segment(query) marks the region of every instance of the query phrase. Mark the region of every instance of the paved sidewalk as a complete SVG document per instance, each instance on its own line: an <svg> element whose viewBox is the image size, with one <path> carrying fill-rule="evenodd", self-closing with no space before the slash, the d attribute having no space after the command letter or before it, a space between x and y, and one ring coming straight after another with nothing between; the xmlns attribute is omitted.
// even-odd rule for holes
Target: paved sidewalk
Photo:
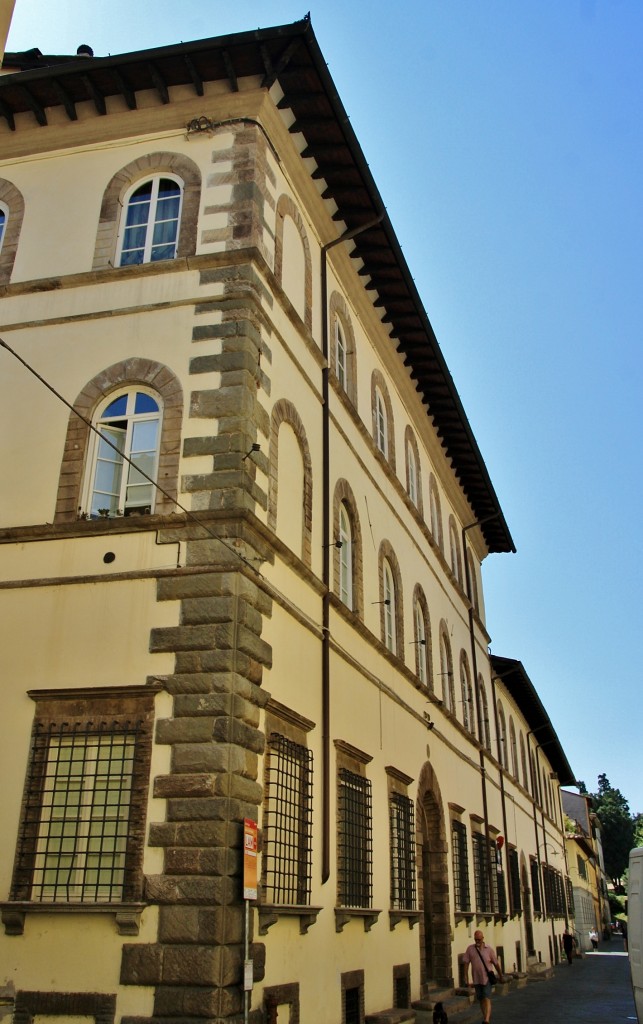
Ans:
<svg viewBox="0 0 643 1024"><path fill-rule="evenodd" d="M631 985L629 963L621 938L614 938L610 941L601 943L598 951L584 954L581 959L574 959L571 967L565 962L556 967L552 978L545 981L533 982L504 996L499 994L493 996L491 1024L636 1024L637 1019Z"/></svg>

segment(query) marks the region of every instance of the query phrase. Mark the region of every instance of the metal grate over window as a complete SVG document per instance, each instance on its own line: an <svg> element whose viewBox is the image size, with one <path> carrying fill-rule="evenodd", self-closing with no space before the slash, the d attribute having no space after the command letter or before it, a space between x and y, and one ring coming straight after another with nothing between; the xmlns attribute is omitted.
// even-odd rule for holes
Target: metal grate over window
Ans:
<svg viewBox="0 0 643 1024"><path fill-rule="evenodd" d="M338 868L339 902L341 906L363 908L372 906L372 815L371 784L369 780L346 769L339 769Z"/></svg>
<svg viewBox="0 0 643 1024"><path fill-rule="evenodd" d="M391 849L391 909L415 910L416 906L415 836L413 800L404 794L392 793L389 806Z"/></svg>
<svg viewBox="0 0 643 1024"><path fill-rule="evenodd" d="M267 792L263 834L264 846L264 890L266 901L278 904L308 905L310 901L312 845L312 752L306 747L274 732L270 737L267 765Z"/></svg>
<svg viewBox="0 0 643 1024"><path fill-rule="evenodd" d="M35 722L34 731L11 899L39 902L122 902L139 898L138 857L133 855L131 836L133 818L141 814L140 799L133 795L136 781L142 781L139 791L146 791L148 757L142 741L142 721L112 722Z"/></svg>
<svg viewBox="0 0 643 1024"><path fill-rule="evenodd" d="M486 838L482 833L474 832L472 836L474 867L474 876L476 896L476 910L481 913L491 913L493 909L491 888L489 875L488 850Z"/></svg>
<svg viewBox="0 0 643 1024"><path fill-rule="evenodd" d="M530 859L531 891L533 908L534 912L539 913L542 911L542 904L540 888L539 871L538 862L534 859Z"/></svg>
<svg viewBox="0 0 643 1024"><path fill-rule="evenodd" d="M466 912L471 911L467 841L467 835L466 826L460 821L452 820L452 847L455 907L457 911Z"/></svg>
<svg viewBox="0 0 643 1024"><path fill-rule="evenodd" d="M509 873L511 892L511 906L513 916L522 911L522 901L518 852L514 849L509 849L507 854L508 858Z"/></svg>

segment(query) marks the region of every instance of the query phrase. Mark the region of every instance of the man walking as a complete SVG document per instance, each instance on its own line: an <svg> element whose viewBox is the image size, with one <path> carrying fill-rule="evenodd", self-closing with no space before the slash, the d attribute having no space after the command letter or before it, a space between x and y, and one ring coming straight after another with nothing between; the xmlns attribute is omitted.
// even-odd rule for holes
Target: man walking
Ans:
<svg viewBox="0 0 643 1024"><path fill-rule="evenodd" d="M494 948L484 943L484 933L478 929L474 934L474 944L470 945L465 952L463 959L465 970L465 982L467 986L472 985L475 989L475 993L480 1005L483 1018L483 1024L489 1024L491 1016L491 1004L492 984L503 979L502 972ZM472 982L469 982L469 969L471 965Z"/></svg>
<svg viewBox="0 0 643 1024"><path fill-rule="evenodd" d="M563 948L569 965L572 965L573 959L573 952L575 943L574 938L567 928L566 928L563 934L562 939Z"/></svg>

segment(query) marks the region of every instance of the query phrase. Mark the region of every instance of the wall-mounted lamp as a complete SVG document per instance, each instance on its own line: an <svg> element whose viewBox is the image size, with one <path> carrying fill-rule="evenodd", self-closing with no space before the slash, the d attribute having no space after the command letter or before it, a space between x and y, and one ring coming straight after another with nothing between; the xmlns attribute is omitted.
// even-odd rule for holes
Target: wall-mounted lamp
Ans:
<svg viewBox="0 0 643 1024"><path fill-rule="evenodd" d="M426 711L423 712L423 717L425 721L427 728L429 731L434 728L435 724L431 719L430 714Z"/></svg>
<svg viewBox="0 0 643 1024"><path fill-rule="evenodd" d="M390 606L392 600L388 599L383 599L385 600L372 602L371 601L372 605L381 605Z"/></svg>
<svg viewBox="0 0 643 1024"><path fill-rule="evenodd" d="M341 539L337 539L327 545L323 546L326 548L334 547L339 550L343 547L343 542Z"/></svg>
<svg viewBox="0 0 643 1024"><path fill-rule="evenodd" d="M409 642L409 645L419 645L426 646L426 639L421 639Z"/></svg>
<svg viewBox="0 0 643 1024"><path fill-rule="evenodd" d="M244 461L252 454L261 450L261 445L258 443L252 443L250 448L247 453L243 456L242 461Z"/></svg>

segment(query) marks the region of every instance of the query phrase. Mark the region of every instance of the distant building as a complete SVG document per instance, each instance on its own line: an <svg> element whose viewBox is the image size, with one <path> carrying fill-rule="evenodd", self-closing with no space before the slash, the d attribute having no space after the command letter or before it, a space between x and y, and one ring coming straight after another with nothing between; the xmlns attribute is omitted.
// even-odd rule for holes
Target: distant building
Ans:
<svg viewBox="0 0 643 1024"><path fill-rule="evenodd" d="M241 1019L246 998L252 1019L360 1023L366 1015L429 997L432 985L458 985L460 955L480 926L511 972L557 961L559 936L570 912L559 787L574 778L550 720L519 660L489 657L481 566L487 555L513 551L513 542L482 457L388 217L309 24L298 24L118 56L6 54L0 78L0 271L2 418L0 533L3 791L0 872L0 993L19 1024L41 1017L94 1017L100 1024ZM244 820L258 825L258 898L244 903Z"/></svg>
<svg viewBox="0 0 643 1024"><path fill-rule="evenodd" d="M600 821L591 808L591 798L587 795L561 790L563 809L566 818L566 840L569 874L573 890L577 939L581 949L588 950L591 946L589 931L595 928L599 934L610 924L611 916L608 899L607 880L604 867Z"/></svg>

